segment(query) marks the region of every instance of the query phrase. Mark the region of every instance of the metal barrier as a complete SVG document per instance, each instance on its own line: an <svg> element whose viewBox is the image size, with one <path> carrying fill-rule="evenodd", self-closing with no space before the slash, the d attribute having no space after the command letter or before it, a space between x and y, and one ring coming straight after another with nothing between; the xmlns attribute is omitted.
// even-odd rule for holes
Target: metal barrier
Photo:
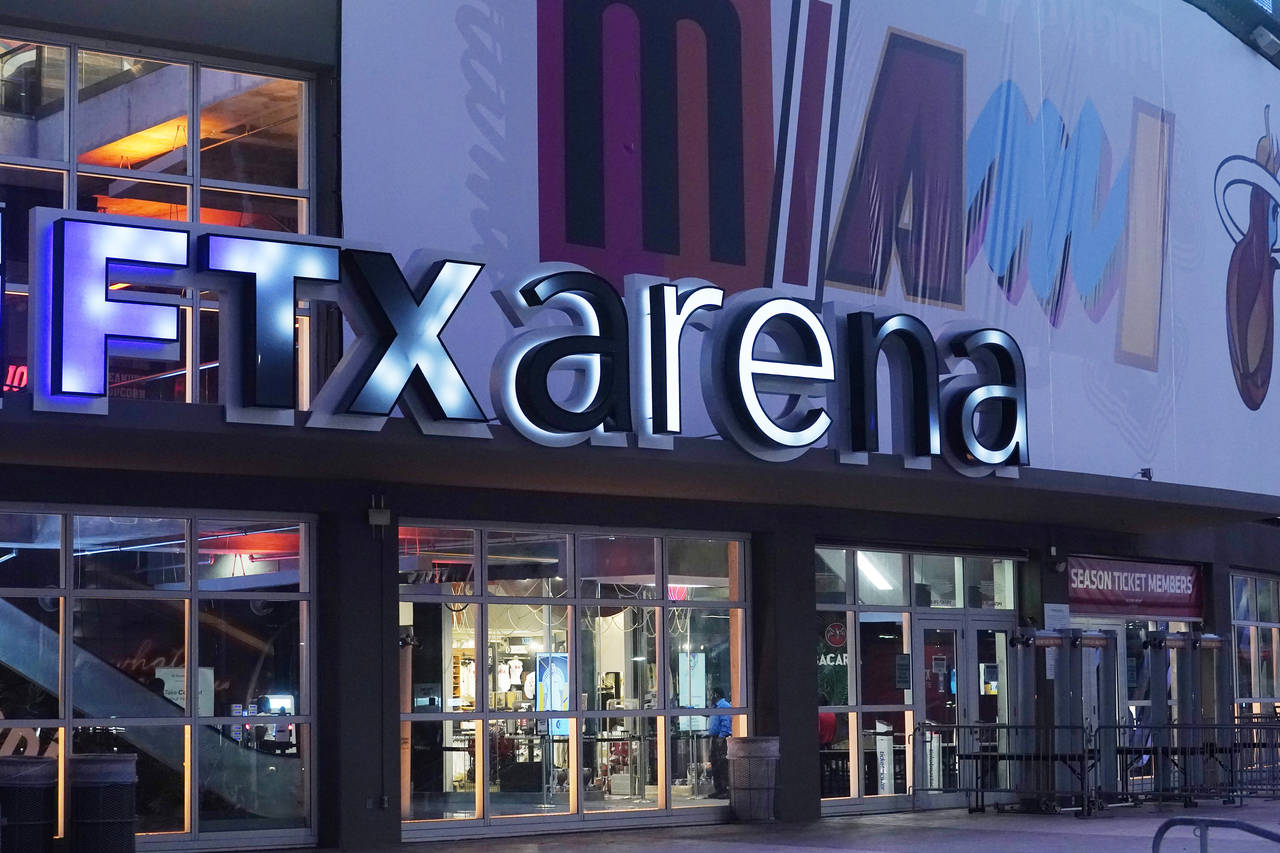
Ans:
<svg viewBox="0 0 1280 853"><path fill-rule="evenodd" d="M971 811L984 811L990 805L1043 812L1076 811L1086 815L1109 806L1150 802L1180 802L1189 805L1202 799L1241 804L1246 797L1280 798L1280 719L1272 717L1224 724L1154 726L1136 723L1095 727L980 724L956 725L920 723L912 734L917 793L965 795Z"/></svg>
<svg viewBox="0 0 1280 853"><path fill-rule="evenodd" d="M1280 834L1244 821L1220 818L1193 818L1183 817L1169 819L1163 822L1154 835L1152 845L1152 853L1158 853L1165 836L1171 829L1180 826L1193 826L1199 839L1200 853L1209 853L1210 849L1208 838L1210 827L1235 830L1280 844Z"/></svg>
<svg viewBox="0 0 1280 853"><path fill-rule="evenodd" d="M1242 792L1241 762L1247 740L1239 737L1240 727L1232 725L1179 725L1153 726L1137 723L1099 727L1092 732L1099 759L1093 770L1091 782L1095 798L1103 805L1124 802L1157 801L1191 803L1197 800L1220 799L1226 803L1235 802Z"/></svg>
<svg viewBox="0 0 1280 853"><path fill-rule="evenodd" d="M915 762L923 772L922 784L916 784L916 792L967 794L970 812L984 811L989 803L999 809L1013 804L1032 811L1055 812L1074 809L1088 812L1092 807L1089 785L1090 772L1098 757L1085 727L978 724L962 725L942 725L926 723L918 725L914 734ZM1002 795L989 802L992 795Z"/></svg>

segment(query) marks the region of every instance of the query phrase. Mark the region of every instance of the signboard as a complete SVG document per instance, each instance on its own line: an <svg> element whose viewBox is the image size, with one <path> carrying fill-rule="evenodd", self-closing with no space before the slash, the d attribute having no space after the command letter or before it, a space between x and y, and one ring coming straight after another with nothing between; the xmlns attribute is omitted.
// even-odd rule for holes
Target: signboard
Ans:
<svg viewBox="0 0 1280 853"><path fill-rule="evenodd" d="M884 398L906 387L865 381L864 324L849 315L873 314L870 340L892 339L884 361L911 361L920 368L919 401L932 400L931 354L903 313L931 330L998 328L1017 341L1026 362L1027 445L1037 467L1125 478L1149 467L1157 480L1275 495L1280 493L1280 459L1270 448L1280 429L1280 393L1272 396L1274 315L1267 203L1280 197L1274 134L1280 72L1187 0L981 0L941 3L936 0L723 0L713 3L565 0L502 4L500 16L465 0L367 0L342 6L342 193L345 236L385 248L413 282L412 259L460 258L484 264L441 337L484 415L508 416L492 354L548 316L518 295L534 269L589 270L628 302L627 331L659 345L628 350L637 404L631 412L635 446L659 447L677 435L726 435L696 391L705 370L723 387L784 388L794 405L767 400L781 430L734 414L755 453L823 448L850 464L875 453L929 460L955 451L944 405L936 446L930 417L888 418ZM587 303L558 296L557 325L603 341L585 360L606 392L586 429L550 440L619 441L620 326L597 324ZM754 302L810 356L784 368L763 338L756 352L706 360L703 344L744 330L732 317L743 302ZM824 349L810 318L785 300L802 300L820 315L832 347ZM430 78L430 97L403 98ZM501 307L490 295L495 290L518 299ZM865 412L882 409L869 430Z"/></svg>
<svg viewBox="0 0 1280 853"><path fill-rule="evenodd" d="M1009 473L1028 462L1026 373L1022 353L1012 336L998 329L957 326L938 338L917 316L903 311L883 316L867 311L832 313L761 287L729 295L715 283L647 282L622 295L608 279L587 270L561 266L533 268L493 294L509 312L475 337L493 342L489 353L496 418L533 443L559 448L588 442L666 450L684 432L682 364L699 366L701 394L717 433L763 461L790 461L822 441L838 450L838 462L863 465L878 448L878 394L910 411L910 442L901 449L925 468L937 456L968 474ZM295 425L297 373L294 324L287 323L299 298L336 304L352 330L344 355L308 406L307 427L379 431L398 408L425 433L488 439L489 419L442 337L485 264L442 259L415 284L391 254L312 239L269 239L220 233L205 226L159 227L124 218L38 209L32 212L32 241L48 248L35 253L30 323L33 406L36 411L108 415L109 366L114 355L181 362L179 308L157 297L111 289L123 281L188 276L198 289L218 292L224 337L218 373L227 420L285 427ZM684 327L711 326L705 353L681 357ZM877 366L882 353L890 361L892 381L881 391ZM579 379L585 391L563 392L563 376ZM545 322L565 312L576 320L568 325Z"/></svg>
<svg viewBox="0 0 1280 853"><path fill-rule="evenodd" d="M1043 606L1044 610L1044 629L1049 630L1067 630L1070 626L1070 605L1062 604L1045 603Z"/></svg>
<svg viewBox="0 0 1280 853"><path fill-rule="evenodd" d="M1203 581L1199 567L1184 565L1136 562L1071 556L1067 563L1069 600L1072 611L1077 613L1143 616L1167 619L1203 619Z"/></svg>
<svg viewBox="0 0 1280 853"><path fill-rule="evenodd" d="M900 690L911 690L911 656L908 654L895 655L895 689Z"/></svg>
<svg viewBox="0 0 1280 853"><path fill-rule="evenodd" d="M556 711L569 710L568 680L569 662L567 653L538 653L535 658L536 678L536 692L535 707L537 711ZM567 736L569 732L569 723L567 719L555 718L550 721L550 733L554 736Z"/></svg>

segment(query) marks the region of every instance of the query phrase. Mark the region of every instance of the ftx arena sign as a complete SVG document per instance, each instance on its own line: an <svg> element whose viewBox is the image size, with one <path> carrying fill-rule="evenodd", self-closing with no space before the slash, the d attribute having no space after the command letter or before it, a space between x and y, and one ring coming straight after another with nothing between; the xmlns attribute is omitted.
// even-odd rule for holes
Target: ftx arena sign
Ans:
<svg viewBox="0 0 1280 853"><path fill-rule="evenodd" d="M761 288L728 296L708 280L627 276L625 297L606 280L582 267L554 263L535 268L524 280L496 292L517 335L495 330L493 340L510 339L494 354L490 390L499 420L536 444L560 447L586 443L668 449L682 432L682 379L696 376L716 431L760 460L785 461L824 441L842 463L865 464L873 453L898 452L909 467L926 467L939 456L966 474L1009 473L1029 463L1025 366L1019 347L1008 333L990 328L964 330L937 342L923 322L910 314L839 313L833 304L814 305ZM278 239L189 227L157 227L115 217L39 209L32 212L31 388L36 411L108 414L107 363L113 355L180 361L180 307L157 300L151 287L111 288L113 281L148 282L216 292L219 304L221 393L228 421L294 426L296 401L295 307L299 298L336 302L352 330L343 357L311 403L307 427L379 431L397 407L425 433L489 437L488 418L442 338L454 312L477 280L483 264L443 259L418 281L409 281L391 255L318 238ZM703 332L698 370L682 370L680 342L690 326ZM893 447L881 449L881 410L892 412ZM889 369L878 378L882 355Z"/></svg>

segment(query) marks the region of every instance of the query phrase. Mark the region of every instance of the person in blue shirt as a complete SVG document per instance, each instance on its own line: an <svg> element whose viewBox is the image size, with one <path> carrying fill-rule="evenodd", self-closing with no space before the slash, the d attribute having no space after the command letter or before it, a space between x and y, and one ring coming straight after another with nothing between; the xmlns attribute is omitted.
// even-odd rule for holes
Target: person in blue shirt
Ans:
<svg viewBox="0 0 1280 853"><path fill-rule="evenodd" d="M729 715L710 715L707 733L716 738L727 738L731 736L731 721ZM719 709L732 707L725 697L723 690L717 687L711 691L712 707Z"/></svg>
<svg viewBox="0 0 1280 853"><path fill-rule="evenodd" d="M729 795L728 790L727 739L732 733L731 717L725 714L709 715L707 732L710 737L710 759L712 767L713 791L710 796L717 799L727 799ZM720 709L732 707L721 688L717 687L711 690L712 708Z"/></svg>

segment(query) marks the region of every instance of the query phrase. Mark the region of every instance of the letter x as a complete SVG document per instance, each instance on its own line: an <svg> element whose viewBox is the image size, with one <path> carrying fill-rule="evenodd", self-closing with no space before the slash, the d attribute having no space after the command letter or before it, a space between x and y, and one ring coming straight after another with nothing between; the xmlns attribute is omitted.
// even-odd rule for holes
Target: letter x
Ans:
<svg viewBox="0 0 1280 853"><path fill-rule="evenodd" d="M463 421L485 421L485 416L439 336L480 271L483 265L445 260L423 277L419 293L405 278L393 257L386 253L355 250L342 251L343 266L353 281L355 294L372 323L371 335L377 343L352 386L344 410L354 414L388 416L402 395L415 418L421 411L436 419Z"/></svg>

